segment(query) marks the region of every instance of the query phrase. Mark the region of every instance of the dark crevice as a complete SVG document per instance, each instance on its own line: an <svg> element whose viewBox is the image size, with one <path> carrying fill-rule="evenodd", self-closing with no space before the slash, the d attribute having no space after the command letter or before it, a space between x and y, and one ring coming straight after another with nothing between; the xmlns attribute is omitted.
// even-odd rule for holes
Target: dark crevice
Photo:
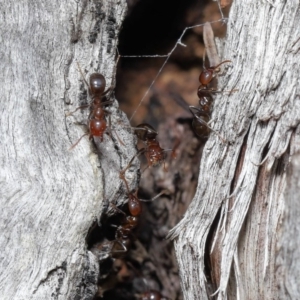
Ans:
<svg viewBox="0 0 300 300"><path fill-rule="evenodd" d="M289 163L287 160L287 156L289 159L290 155L290 144L289 144L287 149L285 153L279 158L278 157L277 165L275 171L275 175L278 176L282 176L282 175L287 167Z"/></svg>
<svg viewBox="0 0 300 300"><path fill-rule="evenodd" d="M247 148L247 141L250 129L250 125L248 131L246 134L243 140L242 147L241 145L239 156L237 161L235 173L231 183L230 192L231 195L233 193L235 188L238 181L239 176L243 167L243 166L245 155Z"/></svg>
<svg viewBox="0 0 300 300"><path fill-rule="evenodd" d="M217 213L210 228L207 238L205 247L204 262L205 267L204 272L206 276L208 288L210 292L208 293L211 294L217 289L217 284L214 279L213 276L212 270L211 259L210 255L213 241L216 234L217 234L216 230L217 232L218 225L220 221L221 212L221 208L220 208Z"/></svg>
<svg viewBox="0 0 300 300"><path fill-rule="evenodd" d="M128 18L126 18L123 24L123 28L120 34L119 50L122 55L144 55L165 54L169 51L181 34L183 30L187 25L184 21L185 15L188 9L198 1L194 0L180 0L175 3L171 0L159 1L161 0L143 0L138 3L132 10Z"/></svg>
<svg viewBox="0 0 300 300"><path fill-rule="evenodd" d="M39 283L35 290L34 289L33 294L35 294L39 287L47 282L48 282L52 281L51 285L54 287L53 285L55 285L55 293L53 292L51 296L54 299L58 299L58 295L59 297L61 287L66 274L67 263L65 262L63 262L61 266L55 268L49 271L46 277L47 278L42 279Z"/></svg>
<svg viewBox="0 0 300 300"><path fill-rule="evenodd" d="M199 161L203 146L191 132L191 118L185 115L174 113L173 118L174 122L164 130L159 130L160 141L164 149L173 148L179 140L184 146L180 146L179 157L186 162L184 166L174 163L175 159L167 159L166 163L169 169L165 177L175 186L173 194L161 197L152 202L142 202L143 211L139 219L139 223L132 233L131 239L132 243L127 252L121 258L112 258L112 250L116 237L116 228L122 225L124 215L128 215L127 205L120 207L109 217L103 214L100 224L94 223L86 238L88 249L98 257L100 268L100 273L97 284L101 288L93 300L107 299L122 300L137 299L139 295L149 288L157 290L171 299L182 300L178 271L174 256L174 250L171 242L165 240L168 231L180 220L192 198L196 185ZM132 55L167 54L175 44L185 27L201 23L202 19L203 9L208 1L186 0L172 1L145 0L137 2L123 24L123 28L120 34L118 49L121 55ZM130 115L129 109L135 109L137 104L135 97L138 93L138 88L143 85L149 87L148 79L153 78L165 59L127 59L121 57L118 65L116 95L119 102L123 102L120 107ZM202 66L202 53L203 49L201 31L188 30L182 41L192 47L180 47L173 53L169 61L175 71L180 70L176 75L184 83L183 73ZM135 124L133 119L132 126L146 122L159 129L159 125L166 120L166 112L174 106L174 102L163 103L162 98L166 95L158 88L154 87L150 96L149 105L140 122ZM160 171L154 168L150 172L146 171L142 175L138 196L143 199L149 199L164 189L164 180L159 180L157 175ZM98 26L96 22L90 33L90 42L94 42L97 36ZM111 38L114 39L114 19L109 27ZM145 82L135 82L136 78L141 79L146 78ZM173 171L172 166L180 165L180 169ZM103 18L99 7L98 19ZM197 86L191 89L195 91L195 102ZM141 110L136 114L141 117ZM126 84L131 82L132 86ZM168 152L168 156L173 155ZM185 166L190 165L189 169ZM127 101L129 97L131 102ZM145 166L140 168L144 170Z"/></svg>
<svg viewBox="0 0 300 300"><path fill-rule="evenodd" d="M262 152L262 157L261 162L264 162L267 157L268 156L271 143L272 142L273 134L275 131L276 127L275 125L271 133L270 134L269 139L265 146L264 147L263 151ZM261 121L259 122L266 123L262 121Z"/></svg>

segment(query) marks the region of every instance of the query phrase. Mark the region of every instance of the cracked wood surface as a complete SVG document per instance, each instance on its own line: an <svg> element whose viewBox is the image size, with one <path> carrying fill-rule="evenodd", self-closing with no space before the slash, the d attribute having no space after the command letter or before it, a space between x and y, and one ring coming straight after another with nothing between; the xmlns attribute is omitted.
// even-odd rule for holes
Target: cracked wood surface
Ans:
<svg viewBox="0 0 300 300"><path fill-rule="evenodd" d="M300 9L298 1L235 1L232 6L228 23L228 30L221 54L223 60L232 59L232 66L226 66L227 72L223 78L219 77L219 88L226 90L238 89L236 93L218 95L215 100L212 118L213 128L228 140L224 144L213 132L203 151L197 192L183 219L169 234L174 240L180 271L184 298L189 300L196 299L209 299L213 293L216 299L296 299L300 298L297 282L300 265L290 268L290 264L298 262L299 252L297 230L298 218L293 209L299 190L298 184L293 176L299 176L298 169L292 165L295 174L286 172L290 168L289 161L300 149L299 138L300 106L299 64L300 60ZM293 186L293 194L288 190ZM290 232L289 225L295 232Z"/></svg>
<svg viewBox="0 0 300 300"><path fill-rule="evenodd" d="M111 135L105 134L103 143L95 142L98 151L86 137L71 151L67 151L86 130L86 126L79 126L76 122L86 123L89 114L88 110L78 111L70 117L66 117L65 113L73 110L86 100L86 87L78 70L76 62L80 65L87 79L92 72L101 72L106 78L108 87L114 84L117 37L126 11L126 1L85 1L40 1L5 2L2 6L1 29L1 101L2 105L1 118L0 188L2 213L0 223L1 232L0 287L1 299L92 299L97 289L96 283L99 269L95 256L87 249L85 239L92 224L100 217L103 205L109 208L108 201L120 204L126 201L126 192L119 178L119 172L133 156L136 150L134 138L131 134L127 118L118 109L117 101L110 107ZM134 188L137 184L137 164L132 166L127 176L130 186ZM113 91L109 99L114 99Z"/></svg>

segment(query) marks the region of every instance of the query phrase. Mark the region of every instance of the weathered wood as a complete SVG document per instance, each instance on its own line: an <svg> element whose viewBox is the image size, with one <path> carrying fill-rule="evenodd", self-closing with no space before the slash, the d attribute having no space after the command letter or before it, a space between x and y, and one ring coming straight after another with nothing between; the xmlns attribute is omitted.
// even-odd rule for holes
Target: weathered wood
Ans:
<svg viewBox="0 0 300 300"><path fill-rule="evenodd" d="M287 171L290 155L300 150L298 139L300 134L296 129L300 122L299 90L300 34L300 9L298 1L235 1L232 6L228 23L228 31L221 58L233 60L232 67L227 66L227 73L223 78L219 78L219 87L227 90L238 89L236 93L217 95L215 102L213 116L214 122L212 127L228 140L224 144L213 132L203 151L197 192L182 221L171 231L170 236L175 239L175 246L180 269L184 299L209 299L214 292L217 299L300 299L299 289L296 284L300 266L295 266L288 271L289 262L298 262L298 241L287 243L288 240L299 239L295 232L289 234L288 226L295 228L298 221L296 215L291 209L295 202L295 194L300 194L292 175L287 188ZM289 194L289 185L293 185L294 195ZM281 252L277 253L279 244Z"/></svg>
<svg viewBox="0 0 300 300"><path fill-rule="evenodd" d="M96 284L99 269L97 259L87 248L85 239L90 226L100 217L104 200L106 206L109 200L118 203L125 202L126 194L123 185L119 178L119 170L125 166L135 153L135 141L130 131L127 119L118 109L117 101L109 108L112 131L111 135L105 134L104 142L95 141L100 155L96 155L92 142L85 138L71 151L67 150L86 131L86 127L78 126L75 121L87 123L88 110L79 111L70 117L65 117L66 112L74 110L87 96L81 93L87 91L77 67L76 61L86 73L101 72L106 78L108 87L114 84L117 37L126 11L126 0L92 1L26 1L16 2L4 1L1 6L1 40L0 47L1 59L0 76L2 84L1 95L1 149L0 198L2 211L0 223L1 230L0 289L1 299L92 299L97 289ZM131 186L135 186L137 179L136 170L137 166L133 166L127 176ZM112 91L109 99L115 99Z"/></svg>
<svg viewBox="0 0 300 300"><path fill-rule="evenodd" d="M285 201L281 218L281 226L279 232L276 247L278 253L276 259L276 271L278 294L280 299L295 299L299 298L300 290L299 292L300 260L300 251L299 230L300 226L299 213L300 167L300 155L298 154L291 158L291 161L286 174L286 181L287 187L284 194Z"/></svg>

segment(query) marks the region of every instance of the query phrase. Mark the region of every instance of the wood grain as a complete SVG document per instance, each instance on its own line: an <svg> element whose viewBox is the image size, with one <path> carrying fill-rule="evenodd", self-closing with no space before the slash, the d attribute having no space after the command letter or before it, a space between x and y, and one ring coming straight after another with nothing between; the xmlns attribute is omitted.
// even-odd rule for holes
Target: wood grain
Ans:
<svg viewBox="0 0 300 300"><path fill-rule="evenodd" d="M135 152L135 142L124 114L118 110L117 100L110 108L112 135L105 134L104 143L95 142L101 155L97 155L92 142L85 138L71 151L67 150L86 130L86 126L78 126L76 122L87 123L88 110L78 111L71 117L66 118L65 113L73 110L86 100L86 89L76 63L77 61L88 78L90 73L101 72L106 78L108 87L114 84L117 37L126 11L126 1L85 1L27 1L15 2L3 1L1 16L1 70L0 75L2 84L1 95L1 147L0 196L2 211L0 223L1 230L0 289L1 299L92 299L96 292L96 283L99 270L96 258L87 248L85 238L92 223L100 217L103 205L108 205L109 200L122 204L127 198L118 175L119 170L125 166ZM127 175L131 186L136 186L138 162ZM124 146L116 137L116 131ZM114 99L113 92L109 98Z"/></svg>
<svg viewBox="0 0 300 300"><path fill-rule="evenodd" d="M300 123L299 88L299 26L300 12L299 3L294 1L279 2L235 1L232 6L228 23L228 32L223 48L218 50L223 59L232 59L232 67L228 66L226 75L219 79L219 89L231 90L238 89L238 91L229 95L225 93L216 97L213 115L213 126L228 141L224 144L215 134L211 135L203 151L198 185L196 194L182 221L171 231L170 236L175 239L175 246L181 274L182 286L185 299L209 299L214 292L216 299L296 299L300 297L294 278L289 280L291 294L283 290L282 283L279 297L278 279L276 273L276 243L285 244L279 240L279 231L284 227L283 210L288 201L286 186L286 171L291 153L299 152L299 143L294 142L300 137L296 129ZM292 246L289 251L297 251Z"/></svg>

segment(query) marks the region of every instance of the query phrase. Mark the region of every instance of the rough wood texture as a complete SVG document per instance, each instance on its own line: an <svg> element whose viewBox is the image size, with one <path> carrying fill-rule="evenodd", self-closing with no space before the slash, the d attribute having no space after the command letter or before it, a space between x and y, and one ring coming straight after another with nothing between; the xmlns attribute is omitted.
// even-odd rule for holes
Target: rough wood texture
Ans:
<svg viewBox="0 0 300 300"><path fill-rule="evenodd" d="M299 190L293 175L289 175L288 188L286 176L290 155L300 150L299 143L299 133L296 129L300 121L300 87L299 83L300 41L300 9L298 1L235 1L231 9L228 26L228 31L223 50L222 59L232 59L232 67L227 67L227 73L223 78L219 78L219 87L227 90L238 89L239 91L228 95L224 94L216 97L213 115L213 127L228 141L224 144L213 132L203 151L197 192L182 221L171 231L170 236L175 239L175 246L181 274L182 286L185 299L209 299L212 294L218 299L300 299L297 283L299 265L290 268L291 261L296 263L299 256L299 250L296 231L298 221L296 212L293 210ZM293 186L294 193L290 195L289 186ZM293 170L297 169L296 165L292 165Z"/></svg>
<svg viewBox="0 0 300 300"><path fill-rule="evenodd" d="M86 247L85 238L92 223L100 217L104 199L106 205L109 200L119 203L125 202L126 194L119 178L119 170L125 166L135 153L135 144L125 116L118 109L117 101L109 108L112 127L112 135L105 134L104 142L95 141L100 156L96 155L92 142L85 138L71 151L67 149L86 131L86 127L78 126L75 121L86 123L88 110L78 111L71 117L66 118L65 112L73 110L87 99L86 89L76 64L77 60L85 73L100 72L107 78L107 86L113 85L116 53L117 38L126 10L126 0L94 1L25 1L17 2L3 1L1 16L1 70L0 75L2 84L1 97L1 148L0 157L1 165L0 178L1 204L2 212L0 222L1 233L0 244L1 251L0 258L0 289L1 299L92 299L97 289L96 284L99 268L95 257ZM136 185L137 176L134 165L127 176L132 188ZM112 91L110 98L114 98Z"/></svg>
<svg viewBox="0 0 300 300"><path fill-rule="evenodd" d="M299 228L300 228L299 212L300 166L300 155L298 154L292 158L287 171L287 181L286 179L287 187L284 196L287 201L284 206L283 223L279 233L280 233L277 245L278 253L276 262L277 264L276 275L278 279L277 283L279 290L279 299L295 299L299 298L300 291L299 290L299 280L300 272L299 268L300 262Z"/></svg>

